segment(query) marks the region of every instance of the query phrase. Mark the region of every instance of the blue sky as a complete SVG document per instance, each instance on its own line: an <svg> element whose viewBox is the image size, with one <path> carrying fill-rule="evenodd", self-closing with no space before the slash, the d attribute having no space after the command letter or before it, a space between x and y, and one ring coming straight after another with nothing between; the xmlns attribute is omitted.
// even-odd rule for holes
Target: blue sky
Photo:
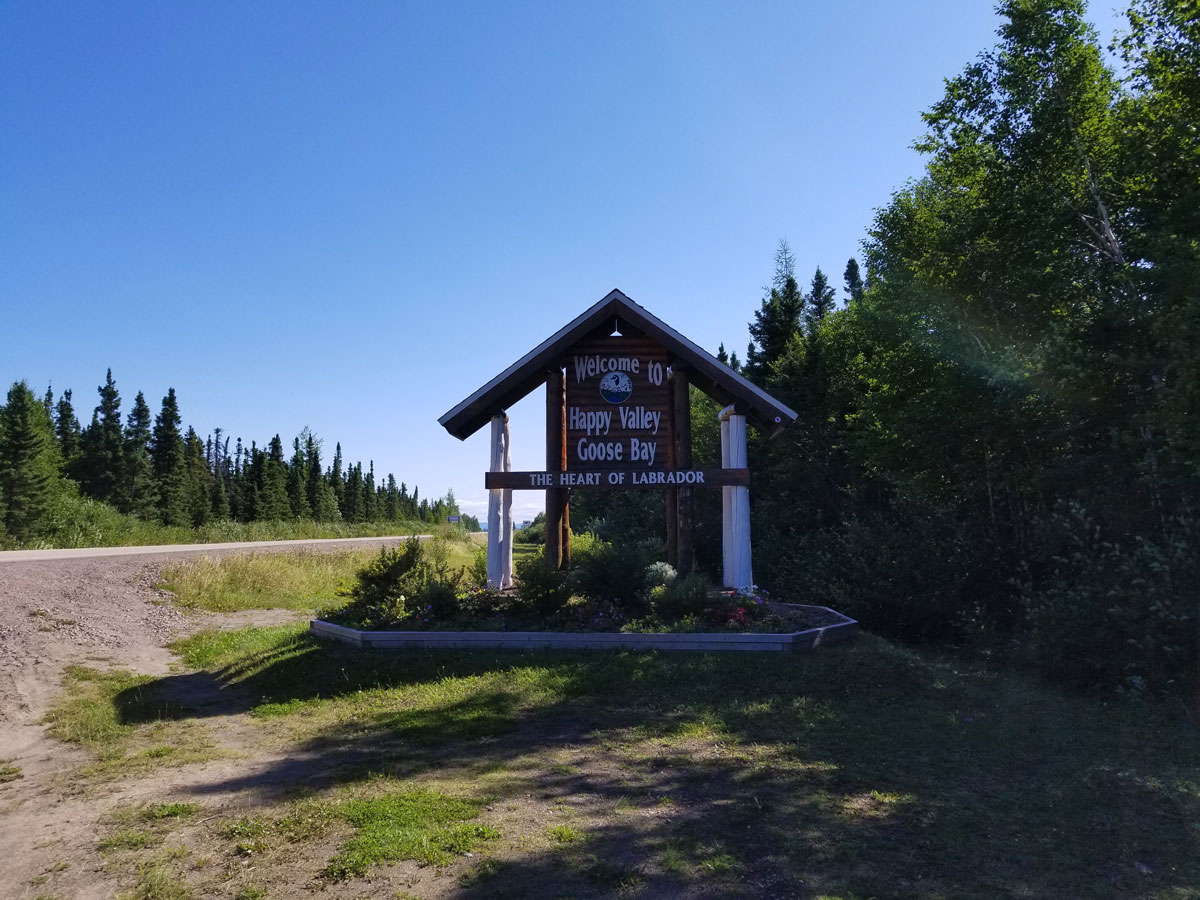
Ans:
<svg viewBox="0 0 1200 900"><path fill-rule="evenodd" d="M711 352L722 342L742 355L779 238L791 242L802 284L819 263L837 285L877 208L922 167L910 144L923 132L919 114L941 95L942 83L993 42L998 19L982 0L818 3L615 2L599 3L350 2L60 3L6 0L0 17L0 379L72 389L85 424L110 365L127 410L140 388L155 412L169 386L178 392L185 424L264 442L277 432L287 441L306 425L332 445L433 495L452 487L468 513L484 508L485 432L461 443L437 426L437 417L616 286ZM516 469L542 469L542 403L539 391L511 411ZM1118 19L1101 3L1091 15L1105 41ZM531 517L542 496L518 494L518 516Z"/></svg>

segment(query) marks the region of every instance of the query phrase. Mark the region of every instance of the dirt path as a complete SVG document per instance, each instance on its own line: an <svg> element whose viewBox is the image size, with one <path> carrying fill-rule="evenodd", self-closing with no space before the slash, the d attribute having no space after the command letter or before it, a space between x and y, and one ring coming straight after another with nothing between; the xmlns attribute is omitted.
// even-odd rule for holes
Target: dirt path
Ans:
<svg viewBox="0 0 1200 900"><path fill-rule="evenodd" d="M95 850L101 820L115 804L171 795L184 769L167 769L141 780L124 779L103 796L73 796L62 782L86 757L81 751L49 738L41 721L59 688L63 668L74 661L98 668L124 668L151 675L167 675L173 657L164 646L170 639L204 629L276 623L296 619L300 614L282 610L262 610L231 614L186 614L173 604L171 595L156 588L163 567L180 560L182 551L166 553L157 551L83 558L58 558L0 563L0 765L17 766L21 777L0 785L0 897L16 900L44 895L39 878L59 866L50 896L82 900L112 898L118 893ZM256 544L248 549L187 548L194 556L263 550ZM236 742L237 723L231 720L222 740ZM323 548L342 549L341 543L322 542ZM345 548L361 548L365 541L346 542ZM397 539L372 539L379 546Z"/></svg>

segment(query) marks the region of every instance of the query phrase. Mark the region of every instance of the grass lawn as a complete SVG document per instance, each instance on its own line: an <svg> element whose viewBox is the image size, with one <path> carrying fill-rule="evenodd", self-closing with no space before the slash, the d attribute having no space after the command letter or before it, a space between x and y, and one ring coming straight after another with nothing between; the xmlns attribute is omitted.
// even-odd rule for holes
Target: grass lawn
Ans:
<svg viewBox="0 0 1200 900"><path fill-rule="evenodd" d="M286 767L288 790L264 795L253 815L226 820L214 840L231 857L252 855L262 884L294 882L297 857L309 860L301 881L316 879L332 891L390 879L399 896L481 898L645 897L1200 898L1200 779L1195 732L1174 710L1133 703L1106 704L1066 696L1014 677L980 674L867 636L852 645L799 656L725 654L365 652L317 643L299 625L197 635L175 646L188 668L207 673L271 746L287 748L279 770L260 777L274 785ZM170 695L172 678L129 686L144 708L157 691Z"/></svg>
<svg viewBox="0 0 1200 900"><path fill-rule="evenodd" d="M497 651L368 651L319 643L299 624L197 634L174 645L182 671L164 678L72 668L49 720L55 735L90 749L95 761L79 773L91 788L164 771L192 784L114 818L99 842L109 871L125 871L134 896L270 898L320 893L327 898L677 898L1150 898L1200 900L1200 758L1196 732L1180 708L1127 700L1107 702L1071 696L1012 674L991 673L871 637L807 654L522 653ZM356 564L358 553L326 556L242 557L181 567L170 579L183 601L202 608L319 607ZM239 745L227 754L221 741L232 726ZM236 809L210 800L233 794Z"/></svg>

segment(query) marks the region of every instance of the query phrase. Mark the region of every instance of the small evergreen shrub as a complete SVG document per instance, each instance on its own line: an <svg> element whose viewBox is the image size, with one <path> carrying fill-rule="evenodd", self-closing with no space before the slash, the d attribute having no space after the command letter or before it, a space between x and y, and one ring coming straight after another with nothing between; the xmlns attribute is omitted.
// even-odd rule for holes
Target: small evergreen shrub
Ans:
<svg viewBox="0 0 1200 900"><path fill-rule="evenodd" d="M488 580L487 563L487 550L486 546L481 546L476 549L472 563L467 571L467 580L476 585L486 585Z"/></svg>
<svg viewBox="0 0 1200 900"><path fill-rule="evenodd" d="M415 599L430 580L431 570L422 542L415 538L410 538L398 547L381 549L380 554L357 573L355 583L348 589L339 590L338 594L351 598L338 618L369 628L394 626L408 616L414 608Z"/></svg>

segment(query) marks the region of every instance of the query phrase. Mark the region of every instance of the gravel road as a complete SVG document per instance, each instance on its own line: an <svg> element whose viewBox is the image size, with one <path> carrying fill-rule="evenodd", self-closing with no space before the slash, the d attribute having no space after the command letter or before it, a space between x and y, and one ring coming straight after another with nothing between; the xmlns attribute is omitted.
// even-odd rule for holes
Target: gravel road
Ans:
<svg viewBox="0 0 1200 900"><path fill-rule="evenodd" d="M42 729L36 725L57 688L62 667L70 662L101 656L121 665L150 673L165 671L170 656L162 647L174 634L194 631L206 625L206 615L185 615L168 602L169 595L154 588L164 567L188 556L223 555L233 553L347 549L395 543L402 538L342 539L79 550L9 551L0 556L0 759L21 757L40 737Z"/></svg>
<svg viewBox="0 0 1200 900"><path fill-rule="evenodd" d="M0 764L18 769L20 777L0 785L0 898L30 898L45 892L37 886L54 875L54 895L83 900L110 900L128 886L95 848L111 811L125 805L143 803L187 789L187 778L231 778L248 767L244 758L221 759L192 769L171 768L82 791L72 791L72 774L88 757L81 749L50 739L41 720L60 687L63 667L75 661L98 669L121 668L156 676L168 675L173 658L164 645L173 638L203 629L275 624L296 619L300 615L290 610L254 610L232 614L182 613L166 592L157 590L163 568L184 558L252 552L316 552L395 543L402 538L365 539L110 549L83 551L26 551L0 554Z"/></svg>

